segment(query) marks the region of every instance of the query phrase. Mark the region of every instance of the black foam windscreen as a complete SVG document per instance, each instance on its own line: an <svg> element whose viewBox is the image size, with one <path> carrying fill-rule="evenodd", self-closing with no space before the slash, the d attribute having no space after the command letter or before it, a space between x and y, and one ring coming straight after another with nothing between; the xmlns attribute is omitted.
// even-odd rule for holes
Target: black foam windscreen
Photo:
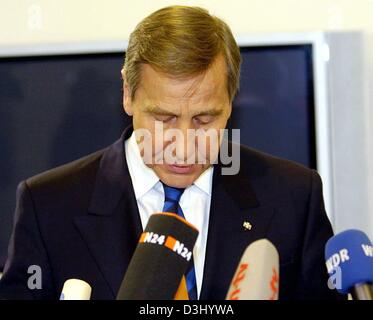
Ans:
<svg viewBox="0 0 373 320"><path fill-rule="evenodd" d="M198 236L198 230L184 219L172 213L156 213L151 216L145 229L140 238L139 242L128 267L117 295L117 300L170 300L174 299L176 293L183 275L185 274L191 261L192 253L194 246Z"/></svg>

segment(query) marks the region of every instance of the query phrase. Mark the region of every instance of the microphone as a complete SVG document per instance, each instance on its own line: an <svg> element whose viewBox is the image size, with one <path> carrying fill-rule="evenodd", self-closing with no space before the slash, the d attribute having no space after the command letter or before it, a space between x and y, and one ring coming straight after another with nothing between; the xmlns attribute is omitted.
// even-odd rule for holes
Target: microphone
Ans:
<svg viewBox="0 0 373 320"><path fill-rule="evenodd" d="M92 289L88 283L82 280L76 279L70 279L66 281L65 281L62 292L60 298L60 300L90 300L91 294Z"/></svg>
<svg viewBox="0 0 373 320"><path fill-rule="evenodd" d="M279 255L277 250L271 242L266 239L261 239L250 244L246 249L241 259L233 278L225 300L278 300L279 284Z"/></svg>
<svg viewBox="0 0 373 320"><path fill-rule="evenodd" d="M125 274L117 295L117 300L171 300L178 296L177 292L182 282L183 275L185 274L191 261L193 249L198 236L198 230L184 219L177 215L172 213L157 213L150 216L149 220L145 229L141 236L138 244Z"/></svg>
<svg viewBox="0 0 373 320"><path fill-rule="evenodd" d="M183 276L179 286L176 293L174 297L174 300L189 300L188 292L187 287L186 280L185 276Z"/></svg>
<svg viewBox="0 0 373 320"><path fill-rule="evenodd" d="M326 245L325 250L326 267L330 276L328 282L329 288L336 288L340 293L344 294L351 293L353 299L360 300L373 300L373 249L372 244L366 234L362 231L350 229L340 233L329 239Z"/></svg>

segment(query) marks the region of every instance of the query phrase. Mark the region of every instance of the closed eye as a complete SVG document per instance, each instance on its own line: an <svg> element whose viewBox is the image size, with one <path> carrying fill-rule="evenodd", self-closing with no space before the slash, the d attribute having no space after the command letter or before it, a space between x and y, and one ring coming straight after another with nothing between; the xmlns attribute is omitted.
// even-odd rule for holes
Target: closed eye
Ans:
<svg viewBox="0 0 373 320"><path fill-rule="evenodd" d="M174 115L167 115L155 114L154 117L157 121L165 122L169 122L173 120L174 119L176 119L176 116Z"/></svg>
<svg viewBox="0 0 373 320"><path fill-rule="evenodd" d="M196 123L200 125L204 125L209 123L213 121L215 117L211 115L205 115L201 116L197 116L193 118Z"/></svg>

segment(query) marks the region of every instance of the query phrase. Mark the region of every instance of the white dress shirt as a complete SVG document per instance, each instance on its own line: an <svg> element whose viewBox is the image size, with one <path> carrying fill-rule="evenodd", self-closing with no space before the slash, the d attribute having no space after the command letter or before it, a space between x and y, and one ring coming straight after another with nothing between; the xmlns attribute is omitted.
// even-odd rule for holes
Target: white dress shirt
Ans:
<svg viewBox="0 0 373 320"><path fill-rule="evenodd" d="M208 230L211 196L213 171L213 167L210 167L190 186L184 191L179 202L184 214L186 220L195 226L200 231L193 251L196 277L197 293L199 298L202 284ZM134 133L132 133L131 137L125 141L125 155L134 190L143 229L146 227L150 215L162 211L164 204L164 191L161 181L153 170L145 165L141 156Z"/></svg>

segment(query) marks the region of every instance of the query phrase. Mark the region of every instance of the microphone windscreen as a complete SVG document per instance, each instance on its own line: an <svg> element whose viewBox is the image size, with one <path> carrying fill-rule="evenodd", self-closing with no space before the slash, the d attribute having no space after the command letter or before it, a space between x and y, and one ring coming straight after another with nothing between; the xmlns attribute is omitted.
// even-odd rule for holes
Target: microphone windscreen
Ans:
<svg viewBox="0 0 373 320"><path fill-rule="evenodd" d="M76 279L70 279L66 281L65 281L60 298L60 300L90 300L92 290L89 284L86 282L82 280Z"/></svg>
<svg viewBox="0 0 373 320"><path fill-rule="evenodd" d="M266 239L261 239L250 244L246 249L241 259L234 276L227 294L226 300L278 300L279 284L279 255L277 250L271 242Z"/></svg>
<svg viewBox="0 0 373 320"><path fill-rule="evenodd" d="M357 230L347 230L330 238L327 243L325 249L325 254L326 264L329 275L335 277L335 287L340 293L347 294L354 285L370 283L373 284L373 249L372 244L367 236L364 232Z"/></svg>
<svg viewBox="0 0 373 320"><path fill-rule="evenodd" d="M198 230L184 219L177 215L172 213L157 213L150 216L148 223L140 238L139 242L128 267L117 295L117 300L170 300L174 299L182 278L192 260L192 253L198 234Z"/></svg>

